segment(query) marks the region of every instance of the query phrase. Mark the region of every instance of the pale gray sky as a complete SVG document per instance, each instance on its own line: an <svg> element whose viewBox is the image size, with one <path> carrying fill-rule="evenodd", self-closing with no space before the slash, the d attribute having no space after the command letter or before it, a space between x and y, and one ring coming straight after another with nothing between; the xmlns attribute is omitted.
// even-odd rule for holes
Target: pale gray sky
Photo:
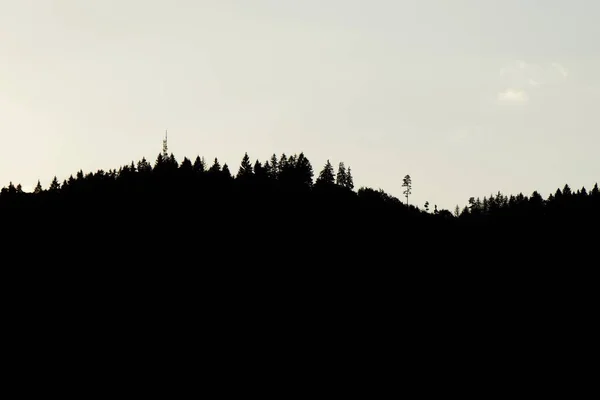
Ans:
<svg viewBox="0 0 600 400"><path fill-rule="evenodd" d="M593 0L245 0L0 0L0 135L3 151L0 157L0 187L11 181L32 189L39 177L45 188L55 174L62 180L82 168L85 172L116 167L145 156L153 161L158 154L165 129L169 129L170 148L179 159L201 155L228 163L235 172L245 151L254 159L267 159L273 154L306 152L317 174L327 159L352 166L356 185L381 188L402 199L401 177L409 173L413 179L413 203L429 202L448 209L465 204L470 196L483 196L500 190L507 194L539 190L544 196L567 183L575 188L590 187L600 179L600 23L600 2Z"/></svg>

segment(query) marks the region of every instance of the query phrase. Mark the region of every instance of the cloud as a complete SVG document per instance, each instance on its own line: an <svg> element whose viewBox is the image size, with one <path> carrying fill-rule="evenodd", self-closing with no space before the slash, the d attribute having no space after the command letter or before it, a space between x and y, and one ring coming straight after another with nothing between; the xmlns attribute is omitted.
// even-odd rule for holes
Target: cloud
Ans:
<svg viewBox="0 0 600 400"><path fill-rule="evenodd" d="M558 84L564 81L569 75L567 68L560 64L555 62L547 64L540 64L530 63L520 60L516 60L501 67L500 72L500 76L504 81L507 87L516 87L524 85L539 86L549 84Z"/></svg>
<svg viewBox="0 0 600 400"><path fill-rule="evenodd" d="M515 62L517 67L520 69L526 69L529 65L525 62L521 60L518 60Z"/></svg>
<svg viewBox="0 0 600 400"><path fill-rule="evenodd" d="M551 63L552 67L556 70L565 78L568 76L568 70L563 66L557 63Z"/></svg>
<svg viewBox="0 0 600 400"><path fill-rule="evenodd" d="M521 89L516 89L510 88L505 90L498 93L497 97L498 101L502 104L524 104L528 103L529 99L528 95L525 91Z"/></svg>
<svg viewBox="0 0 600 400"><path fill-rule="evenodd" d="M497 98L500 104L524 104L529 102L529 98L528 94L525 90L519 88L528 88L534 91L541 91L545 88L555 87L565 84L569 73L566 67L556 62L541 64L531 63L520 60L515 60L502 66L500 70L500 75L499 88L509 88L503 89L497 93Z"/></svg>

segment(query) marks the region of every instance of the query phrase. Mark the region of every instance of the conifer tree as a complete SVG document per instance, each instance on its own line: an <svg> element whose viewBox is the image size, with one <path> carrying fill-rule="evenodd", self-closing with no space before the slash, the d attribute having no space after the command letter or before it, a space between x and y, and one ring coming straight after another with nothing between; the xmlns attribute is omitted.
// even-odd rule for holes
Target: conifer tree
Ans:
<svg viewBox="0 0 600 400"><path fill-rule="evenodd" d="M312 187L314 174L313 168L310 162L306 157L302 151L298 157L296 161L296 170L299 183L307 187Z"/></svg>
<svg viewBox="0 0 600 400"><path fill-rule="evenodd" d="M54 192L58 192L56 191L60 190L60 184L56 176L55 175L49 187L49 191Z"/></svg>
<svg viewBox="0 0 600 400"><path fill-rule="evenodd" d="M226 162L223 166L222 171L223 177L226 179L232 179L233 177L227 164Z"/></svg>
<svg viewBox="0 0 600 400"><path fill-rule="evenodd" d="M273 154L270 160L270 168L268 172L270 178L274 180L278 178L279 172L279 162L277 158L276 154Z"/></svg>
<svg viewBox="0 0 600 400"><path fill-rule="evenodd" d="M336 184L340 186L345 187L347 186L347 177L346 170L345 166L343 162L340 162L339 164L337 173L336 178Z"/></svg>
<svg viewBox="0 0 600 400"><path fill-rule="evenodd" d="M406 188L403 193L406 197L406 203L408 206L408 200L412 190L412 183L410 175L406 175L403 179L403 182L402 187L404 187Z"/></svg>
<svg viewBox="0 0 600 400"><path fill-rule="evenodd" d="M193 167L191 161L186 157L185 156L179 168L183 171L187 172L191 172L193 171Z"/></svg>
<svg viewBox="0 0 600 400"><path fill-rule="evenodd" d="M351 167L348 167L348 168L346 172L346 187L351 190L355 189L354 188L354 184L352 175L351 171Z"/></svg>
<svg viewBox="0 0 600 400"><path fill-rule="evenodd" d="M320 173L315 183L316 185L323 186L327 186L336 184L335 183L334 170L329 160L328 159L323 169Z"/></svg>
<svg viewBox="0 0 600 400"><path fill-rule="evenodd" d="M202 173L205 172L206 166L203 158L202 158L198 155L195 160L193 167L194 172L198 173Z"/></svg>
<svg viewBox="0 0 600 400"><path fill-rule="evenodd" d="M253 175L254 174L252 165L251 164L249 157L247 153L245 153L240 165L237 175L237 179L243 180L250 179Z"/></svg>
<svg viewBox="0 0 600 400"><path fill-rule="evenodd" d="M208 172L212 175L219 174L217 173L221 172L221 167L217 157L216 159L215 157L213 164L210 168Z"/></svg>
<svg viewBox="0 0 600 400"><path fill-rule="evenodd" d="M177 169L179 166L179 165L173 153L171 153L168 160L168 163L171 170Z"/></svg>
<svg viewBox="0 0 600 400"><path fill-rule="evenodd" d="M253 168L254 170L254 175L258 178L262 180L263 180L268 177L267 173L266 168L261 164L259 160L256 160L256 161ZM268 166L268 161L267 164Z"/></svg>
<svg viewBox="0 0 600 400"><path fill-rule="evenodd" d="M40 180L38 180L37 184L34 190L34 194L38 194L42 192L43 191Z"/></svg>

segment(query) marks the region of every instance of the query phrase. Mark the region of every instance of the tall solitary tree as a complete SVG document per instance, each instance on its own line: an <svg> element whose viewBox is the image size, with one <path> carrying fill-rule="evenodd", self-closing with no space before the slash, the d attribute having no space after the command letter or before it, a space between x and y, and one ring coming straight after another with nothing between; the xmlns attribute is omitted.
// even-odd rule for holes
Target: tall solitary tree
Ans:
<svg viewBox="0 0 600 400"><path fill-rule="evenodd" d="M406 203L408 207L409 196L412 192L412 183L410 175L406 175L403 179L403 182L402 187L404 187L406 188L403 193L406 197Z"/></svg>

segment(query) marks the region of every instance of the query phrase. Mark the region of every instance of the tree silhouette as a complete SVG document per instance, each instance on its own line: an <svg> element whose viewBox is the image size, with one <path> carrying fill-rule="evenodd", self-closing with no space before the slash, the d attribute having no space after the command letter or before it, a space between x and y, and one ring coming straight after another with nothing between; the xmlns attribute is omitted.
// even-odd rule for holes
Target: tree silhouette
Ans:
<svg viewBox="0 0 600 400"><path fill-rule="evenodd" d="M211 167L210 167L208 171L210 175L215 176L217 176L221 171L221 166L218 160L219 159L215 157L214 161Z"/></svg>
<svg viewBox="0 0 600 400"><path fill-rule="evenodd" d="M346 187L347 183L347 178L346 169L343 162L340 162L338 167L338 171L336 177L336 184L343 187Z"/></svg>
<svg viewBox="0 0 600 400"><path fill-rule="evenodd" d="M138 172L145 174L150 174L148 173L152 172L152 168L151 164L147 161L145 157L144 157L138 162L137 167ZM77 179L82 181L83 177L83 173L81 170L81 177L78 173Z"/></svg>
<svg viewBox="0 0 600 400"><path fill-rule="evenodd" d="M40 194L43 190L40 180L39 179L33 193L36 194Z"/></svg>
<svg viewBox="0 0 600 400"><path fill-rule="evenodd" d="M334 171L333 167L330 162L328 159L324 167L320 173L315 183L316 185L321 186L330 186L335 184Z"/></svg>
<svg viewBox="0 0 600 400"><path fill-rule="evenodd" d="M346 172L346 187L351 190L355 189L354 188L354 183L351 171L351 167L348 167L347 171Z"/></svg>
<svg viewBox="0 0 600 400"><path fill-rule="evenodd" d="M56 193L60 190L61 186L56 176L55 175L49 187L49 191Z"/></svg>
<svg viewBox="0 0 600 400"><path fill-rule="evenodd" d="M237 179L246 180L251 179L254 174L252 165L251 164L250 159L247 153L245 153L240 165L237 175Z"/></svg>
<svg viewBox="0 0 600 400"><path fill-rule="evenodd" d="M277 157L276 154L273 154L270 160L269 167L267 168L267 172L270 178L274 180L278 179L279 171L279 162Z"/></svg>
<svg viewBox="0 0 600 400"><path fill-rule="evenodd" d="M407 206L409 204L408 199L409 201L409 195L411 194L412 188L412 183L410 175L406 175L403 179L403 182L402 187L404 187L406 188L403 193L406 197L406 202Z"/></svg>
<svg viewBox="0 0 600 400"><path fill-rule="evenodd" d="M202 158L198 155L195 160L193 165L193 169L195 173L200 174L205 172L206 166L203 158Z"/></svg>
<svg viewBox="0 0 600 400"><path fill-rule="evenodd" d="M233 177L227 164L226 162L223 166L222 171L223 177L228 180L233 178Z"/></svg>
<svg viewBox="0 0 600 400"><path fill-rule="evenodd" d="M187 174L193 172L193 166L190 160L186 157L185 156L179 168Z"/></svg>
<svg viewBox="0 0 600 400"><path fill-rule="evenodd" d="M220 265L269 262L274 249L293 256L291 261L277 260L278 271L294 270L292 263L303 265L318 260L327 261L318 273L304 271L298 275L317 282L322 274L335 274L337 279L365 274L364 265L387 265L399 242L408 247L427 237L427 245L436 251L414 251L423 259L410 265L445 265L444 257L453 257L453 261L477 260L478 272L487 268L480 254L493 254L498 257L522 251L524 246L536 250L536 257L546 248L560 249L571 257L586 253L593 253L595 234L600 223L600 192L596 183L590 191L583 187L576 191L566 184L544 199L536 190L528 197L522 194L475 194L468 199L468 207L455 206L454 214L435 205L432 214L428 200L423 209L408 205L413 183L407 174L403 182L406 203L380 189L361 187L355 193L350 168L340 161L337 175L328 159L313 185L314 171L308 159L303 152L251 163L245 152L237 176L233 178L227 164L222 166L216 157L208 170L203 158L197 156L194 162L183 156L180 166L172 153L167 157L160 153L154 168L145 158L110 169L84 173L81 169L60 183L55 175L47 191L38 180L33 193L22 192L20 185L9 184L0 190L0 215L5 233L20 240L40 233L41 242L56 239L58 243L73 243L73 255L79 251L96 258L108 253L117 260L117 249L156 276L170 273L168 269L152 269L151 264L167 252L171 257L156 264L188 266L177 270L183 274L219 274ZM305 232L313 232L331 241L332 246L319 246L313 251L313 235ZM562 250L583 237L577 252ZM534 264L546 265L536 272L543 277L551 263L538 263L537 258ZM518 268L519 274L526 274L532 263L525 263ZM179 258L180 253L201 259L189 261ZM518 271L511 266L520 262L515 256L507 271ZM198 282L191 276L178 282ZM216 265L208 267L207 261L214 257ZM515 273L508 272L516 281L522 278ZM145 252L160 247L164 252ZM402 268L402 274L417 270ZM362 265L362 273L353 265ZM331 249L352 249L340 252ZM162 227L156 235L157 224Z"/></svg>
<svg viewBox="0 0 600 400"><path fill-rule="evenodd" d="M301 152L296 160L296 168L295 166L297 178L299 184L304 186L304 187L308 188L312 187L313 183L314 172L311 164L309 160L305 156L303 152Z"/></svg>

